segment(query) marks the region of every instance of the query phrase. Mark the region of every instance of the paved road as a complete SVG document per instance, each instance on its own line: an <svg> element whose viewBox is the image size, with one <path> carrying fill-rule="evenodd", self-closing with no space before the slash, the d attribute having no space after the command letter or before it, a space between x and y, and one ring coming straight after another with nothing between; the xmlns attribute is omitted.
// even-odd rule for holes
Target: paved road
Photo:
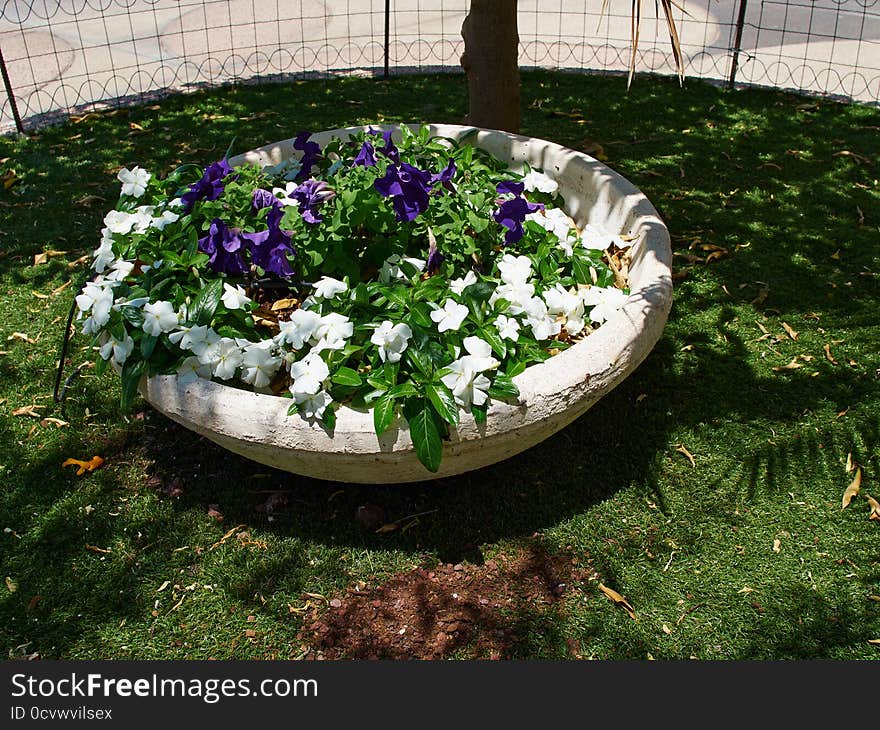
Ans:
<svg viewBox="0 0 880 730"><path fill-rule="evenodd" d="M347 70L368 73L383 63L384 0L349 0L345 2L254 0L0 0L0 42L23 116L166 88L183 88L271 74ZM749 0L738 80L844 95L863 101L880 101L880 0ZM519 0L522 66L624 70L628 64L629 2L612 0L610 15L600 19L601 0L540 0ZM466 12L467 0L396 0L392 4L390 57L392 68L456 67L462 48L460 26ZM729 74L733 27L739 0L692 0L686 3L687 16L677 13L690 76L725 78ZM651 18L643 20L639 69L673 71L665 29ZM0 111L0 128L12 123L7 102Z"/></svg>

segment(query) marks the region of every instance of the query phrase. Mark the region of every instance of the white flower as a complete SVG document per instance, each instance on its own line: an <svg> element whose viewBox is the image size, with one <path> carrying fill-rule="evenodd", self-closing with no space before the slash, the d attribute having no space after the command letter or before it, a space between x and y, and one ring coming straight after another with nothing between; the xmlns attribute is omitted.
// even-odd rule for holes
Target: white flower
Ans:
<svg viewBox="0 0 880 730"><path fill-rule="evenodd" d="M332 402L331 396L325 391L322 390L314 394L308 393L294 393L294 400L296 404L300 406L302 414L307 418L312 419L321 418L325 410Z"/></svg>
<svg viewBox="0 0 880 730"><path fill-rule="evenodd" d="M514 256L510 254L505 254L497 265L502 282L513 285L524 285L529 279L531 275L531 260L526 256Z"/></svg>
<svg viewBox="0 0 880 730"><path fill-rule="evenodd" d="M547 230L553 232L559 240L563 240L567 239L573 226L573 222L561 208L553 208L528 214L525 219L536 222Z"/></svg>
<svg viewBox="0 0 880 730"><path fill-rule="evenodd" d="M131 230L135 222L135 216L126 212L114 210L107 213L103 220L104 225L111 233L128 234Z"/></svg>
<svg viewBox="0 0 880 730"><path fill-rule="evenodd" d="M558 192L558 183L545 174L532 170L522 179L526 190L531 191L536 191L552 194Z"/></svg>
<svg viewBox="0 0 880 730"><path fill-rule="evenodd" d="M467 307L458 303L451 299L447 299L444 304L442 309L433 310L430 314L431 318L437 325L440 333L450 330L457 331L461 326L469 311Z"/></svg>
<svg viewBox="0 0 880 730"><path fill-rule="evenodd" d="M496 318L495 325L499 335L503 339L507 339L514 342L518 341L520 325L516 319L501 314Z"/></svg>
<svg viewBox="0 0 880 730"><path fill-rule="evenodd" d="M469 286L477 283L477 277L473 271L468 271L465 277L456 279L449 282L449 286L452 292L459 296L463 294L463 290Z"/></svg>
<svg viewBox="0 0 880 730"><path fill-rule="evenodd" d="M220 337L214 330L205 325L193 325L191 326L181 325L178 330L168 335L169 340L173 343L178 345L182 349L192 351L196 356L201 355L205 349L219 341Z"/></svg>
<svg viewBox="0 0 880 730"><path fill-rule="evenodd" d="M247 297L245 290L241 286L237 285L233 286L225 282L223 283L224 293L222 297L222 301L224 305L228 310L245 309L251 303L251 299Z"/></svg>
<svg viewBox="0 0 880 730"><path fill-rule="evenodd" d="M281 358L272 355L273 340L258 342L245 347L241 364L242 370L241 378L244 382L253 384L257 388L265 388L271 381L281 363Z"/></svg>
<svg viewBox="0 0 880 730"><path fill-rule="evenodd" d="M308 394L315 395L322 387L324 382L329 376L329 368L319 354L311 352L302 359L290 365L290 373L293 380L289 390L295 395L300 394Z"/></svg>
<svg viewBox="0 0 880 730"><path fill-rule="evenodd" d="M566 317L565 327L569 334L576 335L584 328L584 302L582 298L565 290L558 282L555 287L544 292L544 297L549 314L560 314Z"/></svg>
<svg viewBox="0 0 880 730"><path fill-rule="evenodd" d="M272 193L284 206L298 206L298 201L291 196L298 186L298 183L294 182L288 182L284 188L277 187L273 188Z"/></svg>
<svg viewBox="0 0 880 730"><path fill-rule="evenodd" d="M107 281L120 282L130 275L134 268L134 262L126 261L122 259L117 259L112 263L111 270L106 276Z"/></svg>
<svg viewBox="0 0 880 730"><path fill-rule="evenodd" d="M293 312L289 320L279 322L279 333L274 338L276 343L280 345L286 344L295 349L300 349L312 338L316 331L320 322L320 317L317 313L304 309L299 309Z"/></svg>
<svg viewBox="0 0 880 730"><path fill-rule="evenodd" d="M99 246L93 253L94 260L92 264L92 269L101 274L106 267L110 265L115 259L115 255L112 248L113 242L112 234L108 228L104 227L101 232L102 236Z"/></svg>
<svg viewBox="0 0 880 730"><path fill-rule="evenodd" d="M412 330L406 323L400 323L395 325L390 321L385 320L376 330L371 338L371 342L379 347L380 360L394 363L399 361L407 347L408 341L412 336Z"/></svg>
<svg viewBox="0 0 880 730"><path fill-rule="evenodd" d="M178 367L177 373L178 381L183 384L195 381L198 378L210 379L212 372L211 366L206 364L201 363L198 357L194 355L184 359Z"/></svg>
<svg viewBox="0 0 880 730"><path fill-rule="evenodd" d="M211 367L213 375L223 380L227 380L233 377L243 358L240 347L233 339L224 337L212 344L207 346L198 357L200 363Z"/></svg>
<svg viewBox="0 0 880 730"><path fill-rule="evenodd" d="M155 206L144 205L137 208L134 214L130 214L134 232L138 233L142 233L146 231L150 228L154 221L153 214L155 210Z"/></svg>
<svg viewBox="0 0 880 730"><path fill-rule="evenodd" d="M409 278L405 272L400 269L400 262L406 262L412 265L418 271L423 271L427 262L421 259L408 257L401 258L399 255L395 254L386 259L379 271L379 281L382 283L389 283L392 279L397 279L408 280Z"/></svg>
<svg viewBox="0 0 880 730"><path fill-rule="evenodd" d="M117 178L122 184L121 194L136 197L141 197L144 193L148 183L151 178L151 174L136 165L131 171L125 168L119 171Z"/></svg>
<svg viewBox="0 0 880 730"><path fill-rule="evenodd" d="M557 248L565 253L567 257L571 258L574 254L574 247L578 242L577 238L570 235L564 239L559 239Z"/></svg>
<svg viewBox="0 0 880 730"><path fill-rule="evenodd" d="M118 340L111 334L105 332L102 337L102 343L99 350L99 354L104 360L108 360L112 358L113 364L122 366L133 350L134 346L134 340L126 333L124 340Z"/></svg>
<svg viewBox="0 0 880 730"><path fill-rule="evenodd" d="M613 234L609 232L601 226L591 224L587 224L581 233L581 242L584 247L591 250L604 250L615 244L620 250L631 246L631 242L624 242L619 235Z"/></svg>
<svg viewBox="0 0 880 730"><path fill-rule="evenodd" d="M540 297L535 297L525 306L526 323L531 329L534 338L539 341L547 339L551 336L557 335L561 330L561 324L555 321L555 318L549 315L546 303Z"/></svg>
<svg viewBox="0 0 880 730"><path fill-rule="evenodd" d="M152 228L162 231L168 224L173 223L179 220L180 216L176 213L170 210L165 210L160 217L152 217L150 224Z"/></svg>
<svg viewBox="0 0 880 730"><path fill-rule="evenodd" d="M348 285L346 282L337 280L331 277L323 276L314 286L314 296L325 299L332 299L348 290Z"/></svg>
<svg viewBox="0 0 880 730"><path fill-rule="evenodd" d="M143 309L144 319L142 327L147 334L154 336L158 336L164 332L169 332L177 327L179 323L179 316L174 311L171 303L167 301L156 301L158 302L145 304Z"/></svg>
<svg viewBox="0 0 880 730"><path fill-rule="evenodd" d="M93 330L86 334L92 334L108 323L113 301L113 293L111 288L102 282L89 282L84 287L81 294L75 298L80 313L91 312L89 328Z"/></svg>
<svg viewBox="0 0 880 730"><path fill-rule="evenodd" d="M465 347L470 354L462 357L450 363L447 367L451 372L441 377L441 381L451 390L457 403L465 409L470 409L471 405L482 405L488 400L488 391L491 384L488 378L480 373L498 366L498 361L491 357L491 349L489 345L479 338L469 337L464 340Z"/></svg>
<svg viewBox="0 0 880 730"><path fill-rule="evenodd" d="M340 349L344 347L345 341L352 336L354 327L348 317L334 312L325 315L320 318L312 339L312 344L318 346L319 351L323 349Z"/></svg>
<svg viewBox="0 0 880 730"><path fill-rule="evenodd" d="M490 298L489 303L493 305L500 299L504 299L510 303L509 312L514 315L521 314L525 311L526 306L531 300L534 295L534 285L530 283L521 283L517 284L501 284L494 290Z"/></svg>
<svg viewBox="0 0 880 730"><path fill-rule="evenodd" d="M581 292L581 296L586 306L592 308L589 313L591 321L598 324L605 322L611 315L622 307L629 297L624 292L614 287L603 288L603 287L592 286Z"/></svg>

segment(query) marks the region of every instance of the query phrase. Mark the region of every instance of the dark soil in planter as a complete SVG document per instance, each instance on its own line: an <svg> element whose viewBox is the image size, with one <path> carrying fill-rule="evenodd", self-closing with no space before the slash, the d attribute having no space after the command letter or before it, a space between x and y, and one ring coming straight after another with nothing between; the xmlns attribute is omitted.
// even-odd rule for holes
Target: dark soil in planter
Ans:
<svg viewBox="0 0 880 730"><path fill-rule="evenodd" d="M523 642L534 640L536 627L557 625L566 601L583 601L590 581L598 580L596 572L567 553L549 553L544 547L534 544L486 561L484 565L440 563L434 567L421 567L396 576L375 587L358 586L350 588L340 597L331 598L327 609L315 609L306 620L299 636L309 648L306 659L358 658L380 659L505 658L529 652ZM568 647L572 657L580 658L580 647L573 644Z"/></svg>

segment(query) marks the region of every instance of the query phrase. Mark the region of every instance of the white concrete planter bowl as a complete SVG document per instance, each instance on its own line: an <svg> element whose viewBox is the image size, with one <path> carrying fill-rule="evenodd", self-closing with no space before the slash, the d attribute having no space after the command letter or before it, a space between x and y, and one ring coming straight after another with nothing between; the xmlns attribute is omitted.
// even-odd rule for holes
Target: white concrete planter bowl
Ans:
<svg viewBox="0 0 880 730"><path fill-rule="evenodd" d="M478 426L470 415L462 413L461 423L445 444L439 473L429 473L416 457L405 421L399 420L380 439L374 434L372 412L339 407L333 433L296 415L287 416L290 399L256 393L204 380L181 385L175 376L157 376L144 381L140 390L145 399L166 416L233 452L266 465L315 478L353 483L397 483L436 479L488 466L528 449L571 423L625 378L644 360L662 333L672 301L671 254L668 230L647 198L627 180L589 156L543 140L482 129L468 141L516 167L525 161L557 180L567 211L580 226L590 223L639 237L633 247L630 277L631 294L622 309L589 336L548 361L530 367L514 379L521 395L517 402L491 402L487 422ZM247 162L272 166L296 154L289 139L230 159L232 165ZM474 128L451 125L431 125L432 134L459 139ZM323 146L332 136L343 137L362 128L326 131L313 136Z"/></svg>

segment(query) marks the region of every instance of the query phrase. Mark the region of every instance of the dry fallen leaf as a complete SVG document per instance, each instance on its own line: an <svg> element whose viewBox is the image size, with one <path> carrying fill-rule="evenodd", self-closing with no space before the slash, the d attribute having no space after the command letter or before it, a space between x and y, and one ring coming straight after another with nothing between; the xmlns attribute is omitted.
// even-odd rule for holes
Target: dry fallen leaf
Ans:
<svg viewBox="0 0 880 730"><path fill-rule="evenodd" d="M849 505L853 498L859 494L861 482L861 469L857 468L855 476L845 491L842 498L842 509L845 509Z"/></svg>
<svg viewBox="0 0 880 730"><path fill-rule="evenodd" d="M781 549L781 541L777 538L775 538L773 544L773 548L772 548L774 553L779 553Z"/></svg>
<svg viewBox="0 0 880 730"><path fill-rule="evenodd" d="M70 425L69 422L64 421L60 419L52 417L44 417L40 422L40 426L46 427L53 424L57 428L67 427Z"/></svg>
<svg viewBox="0 0 880 730"><path fill-rule="evenodd" d="M7 588L10 593L15 593L18 588L17 584L11 577L7 576L5 579L5 584Z"/></svg>
<svg viewBox="0 0 880 730"><path fill-rule="evenodd" d="M45 300L50 298L49 295L41 293L42 292L32 291L32 295L37 298Z"/></svg>
<svg viewBox="0 0 880 730"><path fill-rule="evenodd" d="M871 496L866 494L866 497L870 507L871 507L871 511L869 517L870 520L880 521L880 502L879 502Z"/></svg>
<svg viewBox="0 0 880 730"><path fill-rule="evenodd" d="M790 362L783 366L772 367L773 372L781 372L793 370L798 369L804 367L803 364L798 362L796 357Z"/></svg>
<svg viewBox="0 0 880 730"><path fill-rule="evenodd" d="M104 459L102 457L95 455L90 461L85 461L69 458L62 463L62 468L69 466L76 466L78 467L76 475L80 476L87 472L91 472L101 467L104 463Z"/></svg>
<svg viewBox="0 0 880 730"><path fill-rule="evenodd" d="M7 337L7 341L18 340L24 341L29 344L35 344L37 340L35 340L30 337L25 333L19 332L14 332L9 336Z"/></svg>
<svg viewBox="0 0 880 730"><path fill-rule="evenodd" d="M631 618L635 619L636 618L634 609L628 600L616 591L600 583L598 585L599 590L607 596L611 601L625 609Z"/></svg>
<svg viewBox="0 0 880 730"><path fill-rule="evenodd" d="M796 341L798 339L799 333L792 328L789 324L783 321L782 326L785 331L791 339Z"/></svg>
<svg viewBox="0 0 880 730"><path fill-rule="evenodd" d="M23 406L12 411L12 416L18 417L23 416L27 416L37 418L41 418L41 415L36 411L45 407L44 405L33 405Z"/></svg>
<svg viewBox="0 0 880 730"><path fill-rule="evenodd" d="M854 467L854 463L852 459L852 452L848 452L845 466L846 474L852 471Z"/></svg>
<svg viewBox="0 0 880 730"><path fill-rule="evenodd" d="M64 255L67 253L63 251L53 250L48 250L34 256L34 260L33 265L35 266L43 264L47 262L51 258Z"/></svg>
<svg viewBox="0 0 880 730"><path fill-rule="evenodd" d="M299 301L293 298L286 298L284 299L280 299L273 303L270 309L275 312L294 308L298 305Z"/></svg>
<svg viewBox="0 0 880 730"><path fill-rule="evenodd" d="M831 365L837 365L837 362L831 353L830 349L830 345L826 343L823 348L825 355L827 360L833 364Z"/></svg>
<svg viewBox="0 0 880 730"><path fill-rule="evenodd" d="M663 632L668 635L672 633L672 631L667 624L663 623L662 628Z"/></svg>
<svg viewBox="0 0 880 730"><path fill-rule="evenodd" d="M157 590L156 593L161 592L165 589L170 585L170 581L166 580L160 586Z"/></svg>
<svg viewBox="0 0 880 730"><path fill-rule="evenodd" d="M683 454L690 462L692 467L694 468L696 467L695 460L692 454L688 450L684 445L680 445L676 448L676 452Z"/></svg>
<svg viewBox="0 0 880 730"><path fill-rule="evenodd" d="M99 547L94 545L86 544L84 549L94 552L102 554L111 554L112 550Z"/></svg>
<svg viewBox="0 0 880 730"><path fill-rule="evenodd" d="M757 590L750 587L745 587L736 592L739 594L748 594L756 591Z"/></svg>

